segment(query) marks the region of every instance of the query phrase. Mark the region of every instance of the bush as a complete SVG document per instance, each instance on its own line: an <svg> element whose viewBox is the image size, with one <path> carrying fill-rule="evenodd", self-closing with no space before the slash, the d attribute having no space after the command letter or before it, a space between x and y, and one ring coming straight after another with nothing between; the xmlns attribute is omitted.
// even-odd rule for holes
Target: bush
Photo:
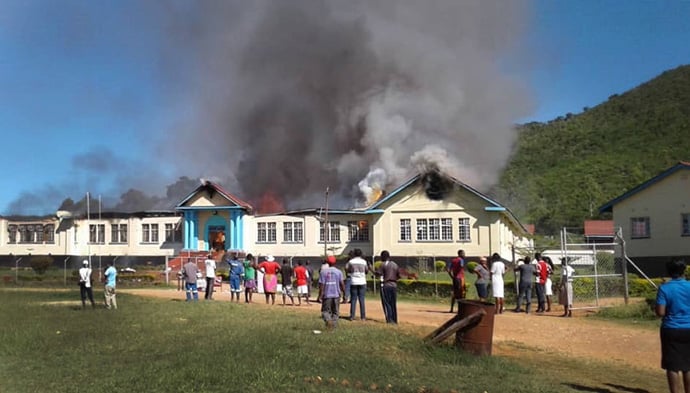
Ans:
<svg viewBox="0 0 690 393"><path fill-rule="evenodd" d="M442 260L437 260L434 262L434 266L436 270L437 271L444 271L446 266L446 262Z"/></svg>
<svg viewBox="0 0 690 393"><path fill-rule="evenodd" d="M30 263L31 268L38 274L43 275L53 263L53 258L49 256L35 256L31 258Z"/></svg>

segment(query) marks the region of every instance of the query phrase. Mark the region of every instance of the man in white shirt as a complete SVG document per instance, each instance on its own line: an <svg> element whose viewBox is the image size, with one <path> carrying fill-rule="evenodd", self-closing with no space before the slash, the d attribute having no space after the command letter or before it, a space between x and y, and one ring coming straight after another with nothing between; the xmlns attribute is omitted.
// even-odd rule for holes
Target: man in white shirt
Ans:
<svg viewBox="0 0 690 393"><path fill-rule="evenodd" d="M351 278L350 292L349 296L350 300L350 312L349 319L354 321L357 301L360 303L360 319L364 321L366 318L365 306L366 282L366 275L369 271L367 262L362 257L362 250L358 248L353 250L353 258L348 261L345 268L347 274L349 274Z"/></svg>
<svg viewBox="0 0 690 393"><path fill-rule="evenodd" d="M91 284L92 270L89 266L88 260L83 260L82 266L79 270L79 280L80 292L82 304L82 308L85 308L86 304L86 298L88 297L89 301L91 302L92 308L95 308L95 304L93 296L92 286Z"/></svg>
<svg viewBox="0 0 690 393"><path fill-rule="evenodd" d="M213 296L214 288L216 273L216 261L213 259L211 254L209 253L206 258L204 263L205 263L206 284L205 293L205 300L213 300Z"/></svg>

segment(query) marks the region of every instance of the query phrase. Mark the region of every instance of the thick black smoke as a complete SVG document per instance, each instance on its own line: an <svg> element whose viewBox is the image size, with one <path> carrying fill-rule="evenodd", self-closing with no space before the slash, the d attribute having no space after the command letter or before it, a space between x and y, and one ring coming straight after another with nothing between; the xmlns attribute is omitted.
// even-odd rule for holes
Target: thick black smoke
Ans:
<svg viewBox="0 0 690 393"><path fill-rule="evenodd" d="M133 211L164 204L155 195L180 176L212 178L245 200L255 201L268 191L284 199L288 208L322 206L325 188L329 186L332 206L352 206L373 190L399 184L431 162L441 170L482 190L494 183L508 158L516 136L512 125L529 111L529 101L523 84L511 73L509 60L521 51L520 43L530 10L527 1L494 2L482 0L355 0L351 1L329 0L232 0L193 2L143 2L122 0L108 16L122 21L105 25L143 31L141 56L153 56L159 68L150 82L166 99L155 106L166 111L166 122L151 130L149 123L141 129L142 143L149 143L149 155L136 164L97 162L81 172L77 184L45 187L49 190L95 190L106 172L120 188L107 194L124 196L110 200L110 205ZM118 32L103 31L94 18L99 35L80 30L84 23L70 23L70 37L117 36ZM98 8L98 4L82 3L78 6ZM64 14L62 20L85 13Z"/></svg>

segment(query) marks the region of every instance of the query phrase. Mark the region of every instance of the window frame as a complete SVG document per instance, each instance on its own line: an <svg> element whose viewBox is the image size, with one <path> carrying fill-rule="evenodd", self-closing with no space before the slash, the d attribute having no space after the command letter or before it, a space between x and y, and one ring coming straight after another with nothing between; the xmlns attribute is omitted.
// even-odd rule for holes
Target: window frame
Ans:
<svg viewBox="0 0 690 393"><path fill-rule="evenodd" d="M651 238L651 232L650 217L647 216L643 217L630 217L630 239L647 239ZM636 231L637 228L636 223L639 224L641 223L645 225L644 229L644 233L638 234Z"/></svg>
<svg viewBox="0 0 690 393"><path fill-rule="evenodd" d="M401 218L399 222L399 237L398 241L407 243L412 242L412 218Z"/></svg>
<svg viewBox="0 0 690 393"><path fill-rule="evenodd" d="M471 226L469 217L459 217L458 220L458 242L471 242Z"/></svg>

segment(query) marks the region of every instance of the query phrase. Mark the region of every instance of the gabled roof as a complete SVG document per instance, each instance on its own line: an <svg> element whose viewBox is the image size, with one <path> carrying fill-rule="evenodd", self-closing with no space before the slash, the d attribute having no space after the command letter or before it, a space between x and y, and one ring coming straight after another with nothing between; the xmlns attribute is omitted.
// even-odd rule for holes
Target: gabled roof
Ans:
<svg viewBox="0 0 690 393"><path fill-rule="evenodd" d="M662 172L639 185L629 190L623 194L611 200L603 205L599 208L599 213L610 212L613 210L613 206L630 197L650 187L680 170L686 170L690 169L690 162L680 161L679 163L667 169Z"/></svg>
<svg viewBox="0 0 690 393"><path fill-rule="evenodd" d="M511 211L496 201L492 199L465 183L445 174L439 174L452 182L457 186L475 195L488 204L484 209L486 211L500 212L506 215L509 220L513 222L527 234L532 234L517 218ZM369 213L380 212L381 205L395 197L399 193L422 180L422 174L417 174L397 188L392 191L378 201L366 208L364 211Z"/></svg>
<svg viewBox="0 0 690 393"><path fill-rule="evenodd" d="M599 236L601 237L606 236L614 237L614 224L613 220L586 220L584 223L584 236Z"/></svg>
<svg viewBox="0 0 690 393"><path fill-rule="evenodd" d="M213 193L217 193L221 195L230 202L251 212L253 208L249 203L244 201L236 196L230 193L217 184L208 180L204 180L200 186L193 191L179 203L176 205L176 209L180 209L185 207L184 205L196 195L203 191L209 191L210 195L213 195Z"/></svg>

